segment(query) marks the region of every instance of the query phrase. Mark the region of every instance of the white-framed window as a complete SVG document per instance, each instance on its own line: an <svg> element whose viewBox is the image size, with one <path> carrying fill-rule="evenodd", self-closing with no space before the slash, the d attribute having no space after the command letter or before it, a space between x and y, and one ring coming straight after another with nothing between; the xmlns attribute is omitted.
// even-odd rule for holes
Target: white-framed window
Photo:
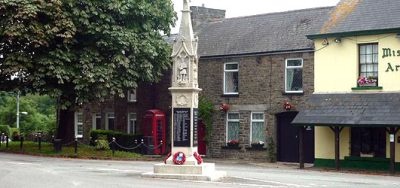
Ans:
<svg viewBox="0 0 400 188"><path fill-rule="evenodd" d="M240 141L239 140L240 124L240 116L238 112L233 112L231 113L227 113L226 120L226 141L228 142L234 140Z"/></svg>
<svg viewBox="0 0 400 188"><path fill-rule="evenodd" d="M115 130L115 116L113 112L109 112L111 113L106 113L106 130Z"/></svg>
<svg viewBox="0 0 400 188"><path fill-rule="evenodd" d="M135 89L130 89L132 90L128 90L127 94L127 98L128 102L137 102L137 90Z"/></svg>
<svg viewBox="0 0 400 188"><path fill-rule="evenodd" d="M264 117L264 113L262 112L252 112L251 115L250 135L250 143L260 143L260 141L264 143L265 143L266 139L265 138L265 128Z"/></svg>
<svg viewBox="0 0 400 188"><path fill-rule="evenodd" d="M285 64L285 92L288 93L303 93L303 59L299 58L294 58L296 59L286 59Z"/></svg>
<svg viewBox="0 0 400 188"><path fill-rule="evenodd" d="M128 126L127 133L130 134L136 134L137 130L136 132L137 116L137 114L135 113L129 113L128 116Z"/></svg>
<svg viewBox="0 0 400 188"><path fill-rule="evenodd" d="M370 44L359 44L359 76L360 80L363 76L364 77L366 83L358 82L359 87L360 86L378 86L378 43L374 43Z"/></svg>
<svg viewBox="0 0 400 188"><path fill-rule="evenodd" d="M92 130L102 129L101 128L101 124L102 118L100 113L96 113L92 114Z"/></svg>
<svg viewBox="0 0 400 188"><path fill-rule="evenodd" d="M239 94L239 64L237 63L225 63L224 66L224 84L223 86L224 94L230 95L228 94Z"/></svg>
<svg viewBox="0 0 400 188"><path fill-rule="evenodd" d="M75 112L74 119L74 126L75 138L82 138L83 136L83 113L81 112Z"/></svg>

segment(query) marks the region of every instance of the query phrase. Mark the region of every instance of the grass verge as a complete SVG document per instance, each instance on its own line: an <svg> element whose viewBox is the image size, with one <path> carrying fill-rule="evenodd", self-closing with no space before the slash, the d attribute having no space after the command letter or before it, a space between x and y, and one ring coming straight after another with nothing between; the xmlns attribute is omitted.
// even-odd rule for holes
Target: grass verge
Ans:
<svg viewBox="0 0 400 188"><path fill-rule="evenodd" d="M27 141L23 143L23 149L20 149L20 142L10 142L8 148L6 148L6 144L2 143L0 148L0 152L16 153L21 154L33 155L38 156L56 157L67 158L94 159L121 160L145 160L149 158L143 158L143 155L135 153L129 152L119 151L115 151L115 154L113 155L111 150L97 150L93 147L86 145L79 144L77 153L75 154L73 146L63 146L61 152L55 152L52 143L47 143L43 142L41 145L41 150L39 150L37 142Z"/></svg>

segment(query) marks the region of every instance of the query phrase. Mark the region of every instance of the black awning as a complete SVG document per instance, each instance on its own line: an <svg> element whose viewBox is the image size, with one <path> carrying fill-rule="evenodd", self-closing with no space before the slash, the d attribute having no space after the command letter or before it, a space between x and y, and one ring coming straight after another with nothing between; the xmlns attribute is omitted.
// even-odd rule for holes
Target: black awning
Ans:
<svg viewBox="0 0 400 188"><path fill-rule="evenodd" d="M344 126L391 127L400 127L400 93L351 93L347 94L313 94L308 100L306 104L292 122L293 125L298 126L305 126L303 125L312 126Z"/></svg>

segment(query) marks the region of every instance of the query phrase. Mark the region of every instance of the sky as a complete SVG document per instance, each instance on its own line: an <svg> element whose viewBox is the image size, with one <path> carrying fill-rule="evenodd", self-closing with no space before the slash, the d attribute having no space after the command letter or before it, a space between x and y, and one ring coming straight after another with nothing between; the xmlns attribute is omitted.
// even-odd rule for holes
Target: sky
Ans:
<svg viewBox="0 0 400 188"><path fill-rule="evenodd" d="M331 6L335 6L340 0L191 0L190 6L201 6L203 5L208 8L222 9L226 10L226 18L261 14L275 12L280 12L284 11L318 7ZM178 17L180 17L181 9L182 11L183 0L171 0L174 4L175 11L178 13ZM173 28L172 33L177 33L178 31L180 20L178 20L176 24L177 26Z"/></svg>

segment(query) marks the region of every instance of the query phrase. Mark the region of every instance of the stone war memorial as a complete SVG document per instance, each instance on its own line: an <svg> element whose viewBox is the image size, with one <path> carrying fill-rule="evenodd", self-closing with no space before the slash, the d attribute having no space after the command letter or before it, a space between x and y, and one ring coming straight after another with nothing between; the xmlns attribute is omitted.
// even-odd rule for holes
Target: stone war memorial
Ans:
<svg viewBox="0 0 400 188"><path fill-rule="evenodd" d="M193 180L214 181L226 176L226 172L216 171L214 163L204 163L201 157L197 152L197 142L198 104L198 95L201 90L198 86L198 61L197 50L198 38L194 36L191 22L189 5L188 0L183 0L182 19L178 36L174 42L172 56L173 62L172 85L169 89L172 95L172 133L171 137L172 141L171 153L163 163L154 165L154 172L142 174L146 177L176 179Z"/></svg>

